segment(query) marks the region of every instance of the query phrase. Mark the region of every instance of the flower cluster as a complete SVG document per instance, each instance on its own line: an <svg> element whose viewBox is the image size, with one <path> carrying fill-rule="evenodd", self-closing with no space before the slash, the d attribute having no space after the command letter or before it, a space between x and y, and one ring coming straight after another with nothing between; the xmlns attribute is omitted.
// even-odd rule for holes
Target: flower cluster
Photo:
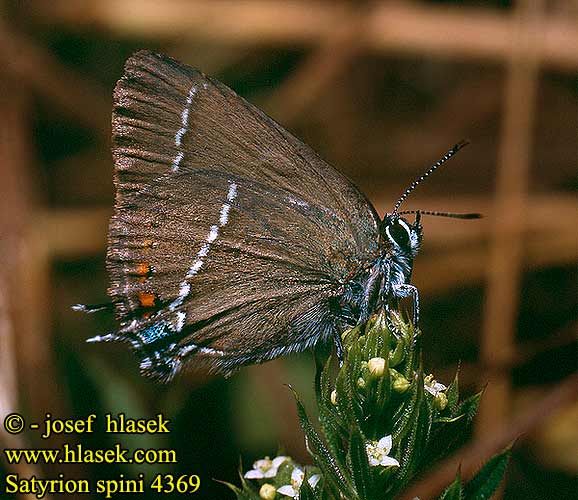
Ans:
<svg viewBox="0 0 578 500"><path fill-rule="evenodd" d="M298 498L300 489L305 477L304 471L298 467L295 467L292 472L291 477L291 483L287 485L284 485L277 489L277 492L283 495L288 496L294 498ZM320 479L320 474L313 474L308 480L310 486L314 488Z"/></svg>
<svg viewBox="0 0 578 500"><path fill-rule="evenodd" d="M243 477L246 479L263 480L272 480L270 481L263 481L259 490L259 495L262 499L269 500L275 499L277 494L297 499L299 498L299 492L305 477L305 471L299 466L295 464L289 456L278 456L273 459L266 457L255 462L252 469L246 472ZM367 441L365 445L367 456L370 466L395 467L400 467L399 461L389 455L392 449L392 435L382 437L379 441ZM291 468L290 483L281 485L276 487L272 482L276 479L279 469L284 463ZM311 488L315 489L321 478L320 474L317 473L309 475L308 482Z"/></svg>
<svg viewBox="0 0 578 500"><path fill-rule="evenodd" d="M396 332L390 332L383 317L379 316L341 335L346 354L344 364L338 367L330 357L319 364L315 383L320 424L313 426L304 407L295 393L300 422L305 436L307 448L316 466L302 467L285 455L258 460L241 478L242 488L228 485L242 500L281 500L287 497L302 500L388 500L397 497L415 476L462 444L467 434L467 428L476 412L480 395L475 395L464 401L460 401L457 375L448 386L436 381L433 375L424 375L418 332L411 323L407 324L396 316ZM504 452L490 461L470 483L464 485L458 477L440 498L470 500L490 497L499 484L508 460L508 452Z"/></svg>
<svg viewBox="0 0 578 500"><path fill-rule="evenodd" d="M243 476L244 479L256 480L260 486L258 494L260 499L267 500L273 500L279 496L299 499L299 493L306 476L306 471L300 466L294 463L292 459L287 456L278 456L273 459L266 457L255 462L252 469L246 472ZM321 476L317 473L312 473L317 469L313 468L309 468L307 482L312 489L315 489L320 480Z"/></svg>
<svg viewBox="0 0 578 500"><path fill-rule="evenodd" d="M277 456L272 460L268 457L263 458L265 459L257 460L253 465L253 469L245 473L244 477L248 479L256 479L271 478L276 477L279 466L291 459L286 456Z"/></svg>

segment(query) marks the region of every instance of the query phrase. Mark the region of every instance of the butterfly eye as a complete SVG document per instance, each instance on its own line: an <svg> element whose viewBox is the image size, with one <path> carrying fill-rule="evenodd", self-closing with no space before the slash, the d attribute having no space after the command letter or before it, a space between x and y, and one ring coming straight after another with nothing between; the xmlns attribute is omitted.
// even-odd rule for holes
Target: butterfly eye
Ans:
<svg viewBox="0 0 578 500"><path fill-rule="evenodd" d="M408 225L402 220L397 220L392 222L386 229L386 231L390 239L393 242L400 246L404 247L408 245L410 240L410 229Z"/></svg>

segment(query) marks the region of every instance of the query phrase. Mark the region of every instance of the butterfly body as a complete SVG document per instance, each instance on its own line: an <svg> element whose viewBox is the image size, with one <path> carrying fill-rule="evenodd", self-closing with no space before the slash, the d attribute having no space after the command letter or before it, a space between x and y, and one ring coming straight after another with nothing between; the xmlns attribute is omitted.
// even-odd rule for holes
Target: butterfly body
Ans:
<svg viewBox="0 0 578 500"><path fill-rule="evenodd" d="M413 226L395 211L381 219L367 198L346 178L278 124L221 83L165 56L140 51L127 61L124 75L115 88L113 116L113 157L115 165L116 204L109 230L107 266L112 281L108 291L120 322L119 331L92 339L130 342L139 358L142 372L163 380L171 379L184 365L203 367L228 375L243 365L263 362L334 338L339 349L341 329L366 321L377 308L387 309L399 299L413 294L417 320L417 290L410 283L412 265L422 237L419 213Z"/></svg>

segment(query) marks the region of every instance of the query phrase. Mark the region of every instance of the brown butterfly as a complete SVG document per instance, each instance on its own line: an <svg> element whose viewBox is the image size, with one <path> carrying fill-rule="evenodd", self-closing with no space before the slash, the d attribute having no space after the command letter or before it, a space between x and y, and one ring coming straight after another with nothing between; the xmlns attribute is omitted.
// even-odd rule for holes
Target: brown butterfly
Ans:
<svg viewBox="0 0 578 500"><path fill-rule="evenodd" d="M128 341L139 357L142 372L167 381L185 365L202 366L227 375L244 364L260 363L332 339L342 360L341 333L346 326L364 323L379 307L388 312L401 297L413 296L415 323L418 319L418 291L410 282L413 260L418 251L422 236L419 211L412 225L398 209L405 198L426 177L466 144L458 144L407 189L383 220L368 200L349 179L322 160L315 152L225 85L164 55L142 51L130 57L115 90L112 123L116 194L115 211L110 223L107 265L111 280L109 294L121 324L118 332L96 337L90 341ZM421 211L426 214L470 218L478 214L453 214ZM99 307L75 306L83 311L96 311Z"/></svg>

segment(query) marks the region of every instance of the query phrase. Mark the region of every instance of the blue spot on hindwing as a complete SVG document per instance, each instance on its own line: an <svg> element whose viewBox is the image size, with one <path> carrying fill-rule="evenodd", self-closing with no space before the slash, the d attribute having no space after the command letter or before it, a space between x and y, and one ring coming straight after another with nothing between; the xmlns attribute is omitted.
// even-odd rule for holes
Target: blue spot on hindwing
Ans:
<svg viewBox="0 0 578 500"><path fill-rule="evenodd" d="M159 380L164 381L169 380L174 376L180 365L177 343L181 336L176 332L171 324L165 321L160 321L136 333L137 344L134 349L140 360L140 365L141 371Z"/></svg>
<svg viewBox="0 0 578 500"><path fill-rule="evenodd" d="M166 322L160 322L152 325L143 330L140 331L137 335L141 342L145 345L153 344L163 338L172 333L169 326Z"/></svg>

